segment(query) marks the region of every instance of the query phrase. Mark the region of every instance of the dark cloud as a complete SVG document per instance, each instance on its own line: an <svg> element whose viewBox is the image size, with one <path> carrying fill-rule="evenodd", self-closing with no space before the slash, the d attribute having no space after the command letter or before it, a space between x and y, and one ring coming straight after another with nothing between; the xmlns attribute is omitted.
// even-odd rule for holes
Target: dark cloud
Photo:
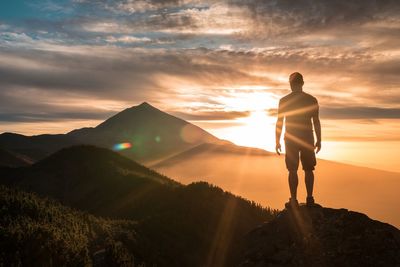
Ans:
<svg viewBox="0 0 400 267"><path fill-rule="evenodd" d="M333 119L400 119L400 108L390 108L368 107L355 107L349 106L351 107L327 107L321 108L320 113L322 118Z"/></svg>
<svg viewBox="0 0 400 267"><path fill-rule="evenodd" d="M207 84L214 84L228 80L235 81L246 80L256 82L264 80L255 78L243 71L223 63L213 57L208 50L191 50L173 53L137 51L128 51L121 49L115 49L111 55L103 55L101 48L98 54L89 48L87 52L69 53L49 51L21 50L7 50L0 53L7 55L7 62L0 63L0 86L4 88L13 87L39 88L45 90L56 90L85 93L93 93L100 97L123 98L130 94L139 94L144 91L149 95L151 90L156 90L160 89L167 90L157 78L160 74L195 80L200 83ZM19 63L22 58L23 62Z"/></svg>
<svg viewBox="0 0 400 267"><path fill-rule="evenodd" d="M30 112L24 113L0 113L0 121L3 122L52 122L52 121L56 122L66 120L70 121L71 120L102 120L115 114L114 112L101 111L91 112L55 112L53 110L46 112L34 113Z"/></svg>
<svg viewBox="0 0 400 267"><path fill-rule="evenodd" d="M348 0L326 1L320 1L300 0L296 1L286 0L248 0L244 1L236 0L229 0L230 5L246 8L250 13L249 15L253 18L257 24L265 30L267 34L280 34L284 33L299 34L303 34L312 30L316 30L334 28L341 28L344 26L357 26L364 23L398 16L400 10L400 6L398 0L384 0L380 1L370 0Z"/></svg>
<svg viewBox="0 0 400 267"><path fill-rule="evenodd" d="M29 92L29 90L23 90L19 92L15 88L12 93L0 91L0 122L47 122L67 120L102 120L115 114L115 111L105 110L95 106L86 105L83 103L80 105L69 105L65 102L78 99L76 98L69 98L65 95L58 99L56 96L50 97L37 91Z"/></svg>
<svg viewBox="0 0 400 267"><path fill-rule="evenodd" d="M346 119L361 119L369 123L376 123L375 119L400 119L400 108L382 108L378 107L344 106L340 106L336 107L320 107L320 115L322 119L333 119L337 120ZM277 116L277 109L268 109L267 112L270 116Z"/></svg>

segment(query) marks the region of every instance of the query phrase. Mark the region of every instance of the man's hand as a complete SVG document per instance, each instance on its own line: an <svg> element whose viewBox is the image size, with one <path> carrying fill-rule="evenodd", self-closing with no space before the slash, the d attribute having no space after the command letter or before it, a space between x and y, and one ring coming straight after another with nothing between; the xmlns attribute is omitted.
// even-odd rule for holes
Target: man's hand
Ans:
<svg viewBox="0 0 400 267"><path fill-rule="evenodd" d="M317 141L315 144L316 153L318 153L321 149L321 141Z"/></svg>
<svg viewBox="0 0 400 267"><path fill-rule="evenodd" d="M281 152L281 144L280 143L276 143L276 152L279 156Z"/></svg>

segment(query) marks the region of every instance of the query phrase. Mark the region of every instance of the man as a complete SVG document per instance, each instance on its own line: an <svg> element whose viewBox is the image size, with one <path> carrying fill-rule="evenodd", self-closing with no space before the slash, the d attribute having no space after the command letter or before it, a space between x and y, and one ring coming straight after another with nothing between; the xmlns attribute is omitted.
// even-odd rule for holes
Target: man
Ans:
<svg viewBox="0 0 400 267"><path fill-rule="evenodd" d="M289 174L288 178L290 191L291 196L288 203L286 203L286 208L298 206L297 195L298 177L297 172L300 159L305 175L305 181L307 193L307 197L306 201L307 205L314 205L313 193L314 177L313 171L316 164L316 159L314 149L318 153L321 148L321 129L319 117L319 106L316 98L302 91L304 83L303 77L300 73L297 72L290 74L289 81L292 92L279 100L278 117L276 127L276 152L280 156L281 148L280 140L283 124L285 121L285 135L284 137L286 150L285 161ZM316 135L316 143L314 143L313 125Z"/></svg>

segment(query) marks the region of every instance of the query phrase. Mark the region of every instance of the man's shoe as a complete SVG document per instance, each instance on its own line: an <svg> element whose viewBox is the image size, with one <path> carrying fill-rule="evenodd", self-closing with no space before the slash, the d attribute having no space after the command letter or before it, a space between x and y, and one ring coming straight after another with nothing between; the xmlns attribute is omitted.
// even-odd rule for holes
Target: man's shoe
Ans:
<svg viewBox="0 0 400 267"><path fill-rule="evenodd" d="M309 206L314 206L315 204L314 198L311 196L312 197L307 197L306 201L306 205Z"/></svg>
<svg viewBox="0 0 400 267"><path fill-rule="evenodd" d="M285 204L285 208L288 209L298 208L299 204L297 200L297 199L290 198L288 202L286 203Z"/></svg>

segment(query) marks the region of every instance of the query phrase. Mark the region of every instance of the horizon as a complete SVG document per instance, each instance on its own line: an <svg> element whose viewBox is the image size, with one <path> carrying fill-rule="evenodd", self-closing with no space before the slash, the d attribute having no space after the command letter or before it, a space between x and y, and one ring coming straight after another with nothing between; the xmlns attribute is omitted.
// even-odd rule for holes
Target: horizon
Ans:
<svg viewBox="0 0 400 267"><path fill-rule="evenodd" d="M380 146L382 142L375 142L359 140L356 143L347 141L327 141L323 142L325 149L328 144L328 148L319 153L316 157L323 159L356 166L393 172L400 172L400 168L396 163L395 156L392 161L387 162L386 159L371 157L376 151L376 146ZM201 122L190 120L185 120L188 122L198 126L220 139L230 141L236 145L263 149L269 152L274 153L275 138L266 139L262 146L251 142L246 142L246 140L235 140L235 138L229 138L229 134L233 132L237 132L242 133L239 131L226 131L227 137L226 139L223 131L214 130L201 127ZM355 161L350 152L348 155L349 150L348 146L353 146L359 144L367 145L368 152L366 154L364 149L364 153L365 155L364 160ZM157 107L146 101L142 102L142 103L127 107L113 114L103 120L97 121L92 126L85 125L81 128L91 127L95 127L122 111L140 106L146 104L158 109ZM63 132L45 132L33 133L29 132L23 133L16 133L31 136L45 134L65 134L69 132L80 128L74 128L72 129L68 129ZM262 134L267 129L274 134L275 126L275 122L273 119L273 124L268 125L271 127L264 127L261 132ZM396 145L400 145L400 142L395 144L390 152L394 155L397 153ZM341 155L340 157L328 153L324 153L324 151L331 151L336 150L335 152ZM165 112L181 119L178 114ZM244 127L244 131L255 130L248 127ZM282 142L283 152L286 145ZM390 144L394 142L387 141L386 143ZM116 147L122 144L115 144ZM260 129L259 125L255 126ZM109 147L114 150L114 148Z"/></svg>
<svg viewBox="0 0 400 267"><path fill-rule="evenodd" d="M276 111L279 99L290 92L288 80L290 73L298 71L304 75L304 91L315 96L319 100L322 128L322 149L317 158L391 171L400 172L397 157L400 146L400 98L399 83L400 51L398 43L400 4L395 1L297 1L291 4L281 1L190 1L121 0L115 1L61 0L34 1L18 0L0 5L0 132L14 132L23 134L64 133L78 128L94 126L133 103L149 102L158 108L201 127L219 138L228 140L236 144L274 151Z"/></svg>
<svg viewBox="0 0 400 267"><path fill-rule="evenodd" d="M11 266L244 266L389 266L400 265L400 163L400 0L20 0L0 1L0 201L2 205L0 212L0 265Z"/></svg>

